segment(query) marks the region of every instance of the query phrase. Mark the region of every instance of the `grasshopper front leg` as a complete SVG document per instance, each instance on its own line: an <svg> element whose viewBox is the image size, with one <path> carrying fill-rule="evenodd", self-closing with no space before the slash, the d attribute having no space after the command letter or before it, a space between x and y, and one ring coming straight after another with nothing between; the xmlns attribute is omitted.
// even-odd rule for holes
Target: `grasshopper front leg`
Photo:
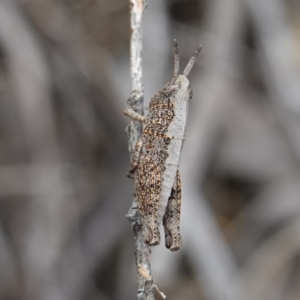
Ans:
<svg viewBox="0 0 300 300"><path fill-rule="evenodd" d="M140 158L140 156L143 144L142 138L140 137L137 142L135 146L135 149L132 158L131 164L131 168L128 174L129 179L130 178L133 178L133 175L138 165Z"/></svg>
<svg viewBox="0 0 300 300"><path fill-rule="evenodd" d="M151 157L145 154L141 156L143 145L143 134L138 140L136 144L131 163L131 169L129 172L129 177L133 177L133 175L136 171L136 177L135 175L137 198L142 220L142 232L145 243L146 243L152 246L159 244L160 240L160 235L157 223L157 214L160 191L161 177L160 170ZM124 114L134 120L143 122L147 121L144 117L131 109L128 108L124 110Z"/></svg>
<svg viewBox="0 0 300 300"><path fill-rule="evenodd" d="M137 142L135 146L135 149L132 158L131 164L131 168L128 174L128 177L133 178L133 175L137 167L139 161L140 155L142 149L143 143L142 138L140 137ZM129 108L127 108L124 110L124 114L134 120L138 121L145 122L145 117L141 115L133 110Z"/></svg>
<svg viewBox="0 0 300 300"><path fill-rule="evenodd" d="M180 249L182 244L180 230L180 223L181 201L181 183L179 171L178 169L176 175L174 182L171 192L163 219L163 223L165 234L165 243L166 247L172 251L176 251Z"/></svg>
<svg viewBox="0 0 300 300"><path fill-rule="evenodd" d="M145 122L146 118L135 111L129 108L127 108L123 111L125 115L134 120L142 122Z"/></svg>

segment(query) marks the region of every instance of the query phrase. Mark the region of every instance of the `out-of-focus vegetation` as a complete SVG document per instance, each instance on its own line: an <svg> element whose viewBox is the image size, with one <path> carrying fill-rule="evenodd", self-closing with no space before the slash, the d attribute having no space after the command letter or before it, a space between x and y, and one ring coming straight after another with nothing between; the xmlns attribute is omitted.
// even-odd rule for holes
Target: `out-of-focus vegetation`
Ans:
<svg viewBox="0 0 300 300"><path fill-rule="evenodd" d="M129 50L129 1L113 0L0 0L0 299L8 300L59 300L134 299L136 292L133 239L130 224L124 217L132 201L132 183L126 176L129 165L125 127L128 121L122 114L130 93ZM154 279L169 299L260 300L300 300L300 35L300 2L296 0L149 0L144 17L144 62L145 102L171 78L173 65L172 42L175 37L178 41L182 67L200 42L203 50L190 77L194 95L190 107L190 115L180 168L182 172L182 225L183 247L178 253L171 253L163 245L153 248L152 262Z"/></svg>

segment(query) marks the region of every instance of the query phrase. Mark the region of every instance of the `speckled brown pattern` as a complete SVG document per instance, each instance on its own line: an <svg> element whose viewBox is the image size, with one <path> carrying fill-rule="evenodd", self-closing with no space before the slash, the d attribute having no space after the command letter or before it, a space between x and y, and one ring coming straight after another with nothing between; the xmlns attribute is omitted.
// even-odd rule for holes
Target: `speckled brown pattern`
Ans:
<svg viewBox="0 0 300 300"><path fill-rule="evenodd" d="M161 174L164 170L165 162L168 156L167 147L169 141L172 137L166 135L168 127L174 116L174 109L172 101L174 90L178 89L178 85L174 85L174 81L169 81L160 92L156 93L150 102L149 107L149 112L145 122L144 130L136 146L131 166L131 173L136 172L136 189L140 211L142 216L143 233L146 242L152 246L159 244L160 240L160 235L157 222L157 214L161 185Z"/></svg>
<svg viewBox="0 0 300 300"><path fill-rule="evenodd" d="M136 144L132 158L130 174L134 176L136 187L136 194L141 215L142 226L142 230L145 242L151 246L159 244L160 240L159 223L163 220L166 242L166 247L173 251L175 251L181 248L181 238L179 225L180 219L181 193L181 188L180 177L178 169L179 160L184 138L185 125L187 119L188 103L192 96L192 92L187 77L195 62L196 57L200 50L199 48L191 59L184 71L184 75L179 75L179 62L177 42L174 41L175 66L173 78L158 92L154 96L151 100L149 106L149 112L146 118L131 109L127 109L123 112L132 119L144 122L144 128L141 136Z"/></svg>

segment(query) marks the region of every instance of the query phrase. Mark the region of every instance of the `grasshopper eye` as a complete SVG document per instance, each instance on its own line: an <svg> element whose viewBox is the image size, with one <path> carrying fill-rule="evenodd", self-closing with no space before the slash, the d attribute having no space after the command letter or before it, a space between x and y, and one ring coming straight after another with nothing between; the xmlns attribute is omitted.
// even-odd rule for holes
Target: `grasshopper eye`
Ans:
<svg viewBox="0 0 300 300"><path fill-rule="evenodd" d="M189 85L189 100L191 100L193 96L193 92L191 88L190 87Z"/></svg>

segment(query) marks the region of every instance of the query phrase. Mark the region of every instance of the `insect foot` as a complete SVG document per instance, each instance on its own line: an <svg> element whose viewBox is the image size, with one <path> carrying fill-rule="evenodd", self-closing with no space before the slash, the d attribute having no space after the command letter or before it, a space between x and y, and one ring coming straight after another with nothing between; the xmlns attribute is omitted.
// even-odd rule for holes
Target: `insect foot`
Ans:
<svg viewBox="0 0 300 300"><path fill-rule="evenodd" d="M165 240L165 246L172 251L176 251L180 249L182 244L180 230L178 223L175 222L171 219L164 219Z"/></svg>
<svg viewBox="0 0 300 300"><path fill-rule="evenodd" d="M131 161L131 169L130 174L134 177L136 188L137 201L141 215L142 230L145 243L154 246L160 243L160 235L158 227L163 221L165 233L165 244L171 251L175 251L181 248L180 222L181 192L180 176L178 169L182 147L183 145L188 114L189 101L191 100L192 94L190 84L187 77L195 64L196 58L202 47L199 47L188 63L183 72L183 74L179 74L179 61L178 46L176 40L174 40L174 69L173 76L169 82L159 91L153 96L149 104L149 110L146 118L131 109L126 109L124 113L133 120L143 123L143 131L136 144L135 148Z"/></svg>
<svg viewBox="0 0 300 300"><path fill-rule="evenodd" d="M150 245L151 246L155 246L159 244L160 242L160 233L157 225L155 220L150 216L145 216L147 217L142 217L142 230L145 243Z"/></svg>

